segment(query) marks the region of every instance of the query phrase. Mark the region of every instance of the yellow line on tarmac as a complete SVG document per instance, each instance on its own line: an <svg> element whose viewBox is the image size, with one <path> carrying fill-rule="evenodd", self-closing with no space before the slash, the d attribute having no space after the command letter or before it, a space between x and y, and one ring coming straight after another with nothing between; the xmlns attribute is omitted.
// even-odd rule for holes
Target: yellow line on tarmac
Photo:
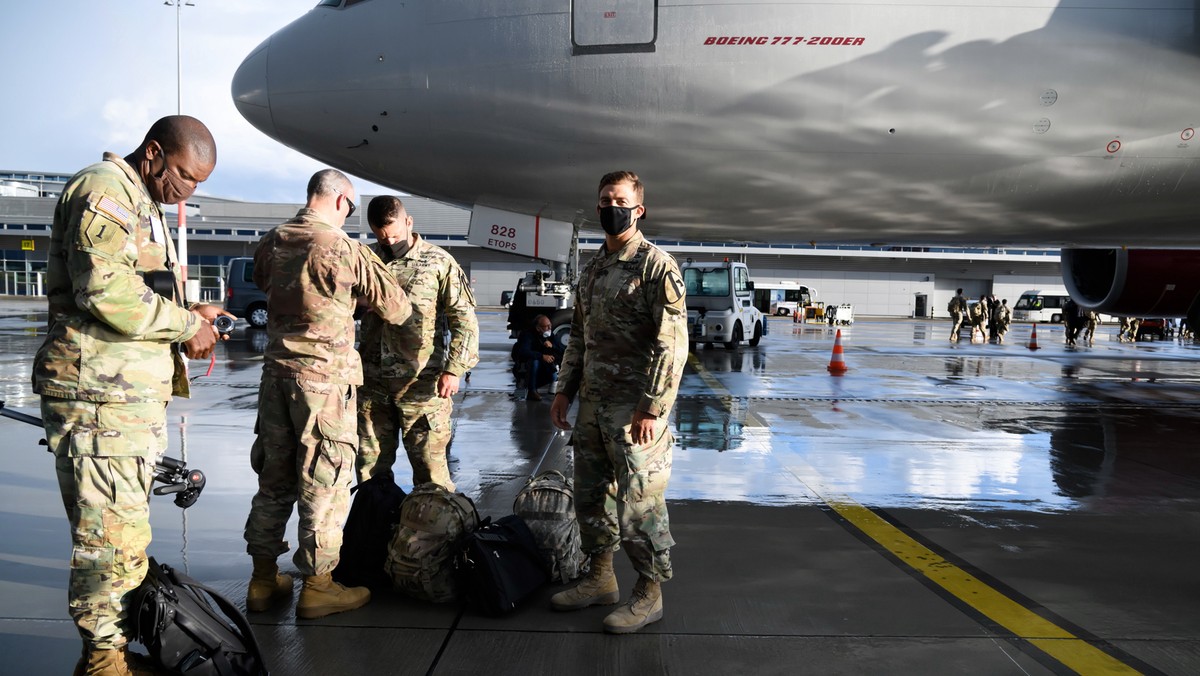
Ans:
<svg viewBox="0 0 1200 676"><path fill-rule="evenodd" d="M715 376L704 367L694 353L688 352L688 363L710 389L717 395L723 398L722 403L727 413L733 414L731 400L733 396L720 382ZM743 426L750 427L765 427L769 426L758 415L752 412L747 412Z"/></svg>
<svg viewBox="0 0 1200 676"><path fill-rule="evenodd" d="M980 613L1076 672L1083 674L1136 674L1140 672L1044 618L964 571L907 535L875 513L846 496L826 491L819 473L805 462L786 468L822 500L859 530L901 561Z"/></svg>

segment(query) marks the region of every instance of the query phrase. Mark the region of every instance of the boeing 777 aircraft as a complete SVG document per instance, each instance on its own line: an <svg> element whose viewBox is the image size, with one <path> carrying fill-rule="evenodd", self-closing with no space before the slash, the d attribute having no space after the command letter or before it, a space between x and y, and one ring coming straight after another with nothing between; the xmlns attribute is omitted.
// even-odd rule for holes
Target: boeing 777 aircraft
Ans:
<svg viewBox="0 0 1200 676"><path fill-rule="evenodd" d="M789 2L758 0L322 0L313 10L268 38L241 64L231 87L238 110L258 129L309 156L385 185L443 201L571 222L594 218L595 183L602 173L621 167L639 172L649 189L647 230L652 236L691 240L1062 246L1064 279L1077 300L1108 313L1200 317L1200 237L1200 138L1200 0L968 0Z"/></svg>

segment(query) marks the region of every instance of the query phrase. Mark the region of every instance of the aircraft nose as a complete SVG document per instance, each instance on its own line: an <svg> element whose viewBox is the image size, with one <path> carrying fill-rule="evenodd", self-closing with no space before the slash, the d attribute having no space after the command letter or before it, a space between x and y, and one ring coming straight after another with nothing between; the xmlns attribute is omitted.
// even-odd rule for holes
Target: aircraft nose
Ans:
<svg viewBox="0 0 1200 676"><path fill-rule="evenodd" d="M238 68L232 80L231 91L235 106L243 117L259 130L273 136L274 126L271 113L268 85L268 58L270 43L269 38L246 58Z"/></svg>

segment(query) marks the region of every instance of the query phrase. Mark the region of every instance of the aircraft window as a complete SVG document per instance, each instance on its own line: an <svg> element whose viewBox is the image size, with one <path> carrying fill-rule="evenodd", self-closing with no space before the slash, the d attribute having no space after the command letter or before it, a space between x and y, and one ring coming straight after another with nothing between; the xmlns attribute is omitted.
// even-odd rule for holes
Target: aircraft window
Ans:
<svg viewBox="0 0 1200 676"><path fill-rule="evenodd" d="M341 4L341 0L321 0L317 6L320 7L336 7Z"/></svg>
<svg viewBox="0 0 1200 676"><path fill-rule="evenodd" d="M346 0L346 5L344 5L348 8L349 7L366 1L367 0Z"/></svg>

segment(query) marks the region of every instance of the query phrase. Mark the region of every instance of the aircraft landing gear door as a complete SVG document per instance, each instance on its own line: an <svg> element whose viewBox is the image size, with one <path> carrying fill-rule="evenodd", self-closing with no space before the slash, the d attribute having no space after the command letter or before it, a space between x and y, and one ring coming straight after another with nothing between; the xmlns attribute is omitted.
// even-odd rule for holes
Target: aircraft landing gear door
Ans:
<svg viewBox="0 0 1200 676"><path fill-rule="evenodd" d="M657 33L657 0L572 0L572 39L573 55L643 52L654 52Z"/></svg>

